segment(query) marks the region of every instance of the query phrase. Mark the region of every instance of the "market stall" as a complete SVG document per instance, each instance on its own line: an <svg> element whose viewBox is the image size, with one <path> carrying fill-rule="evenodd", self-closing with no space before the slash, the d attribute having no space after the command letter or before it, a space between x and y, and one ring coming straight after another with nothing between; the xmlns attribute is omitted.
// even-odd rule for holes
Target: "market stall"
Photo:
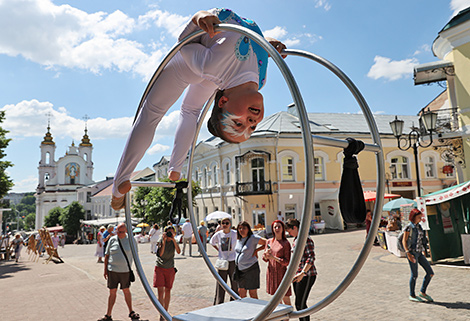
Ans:
<svg viewBox="0 0 470 321"><path fill-rule="evenodd" d="M416 208L417 204L414 200L408 199L402 197L400 198L389 202L384 205L383 210L388 213L387 221L387 225L379 230L379 241L382 247L388 250L393 254L399 257L406 257L406 253L399 250L397 246L398 237L403 227L409 223L408 219L411 209Z"/></svg>
<svg viewBox="0 0 470 321"><path fill-rule="evenodd" d="M428 234L432 261L449 258L455 258L464 255L465 263L470 265L470 181L438 191L424 196L418 199L418 207L425 215L426 219L425 223L429 226Z"/></svg>

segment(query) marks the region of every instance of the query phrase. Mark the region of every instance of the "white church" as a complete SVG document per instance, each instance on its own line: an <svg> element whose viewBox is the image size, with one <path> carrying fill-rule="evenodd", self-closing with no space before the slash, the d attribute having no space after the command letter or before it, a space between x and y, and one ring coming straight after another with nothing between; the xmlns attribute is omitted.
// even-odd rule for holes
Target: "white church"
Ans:
<svg viewBox="0 0 470 321"><path fill-rule="evenodd" d="M36 228L43 227L44 219L52 208L59 207L65 207L77 199L77 189L94 183L93 178L92 145L88 136L86 126L84 135L78 147L73 142L64 156L55 161L55 154L56 145L50 132L50 126L48 123L47 132L40 146L41 156L38 168L38 185L36 191Z"/></svg>

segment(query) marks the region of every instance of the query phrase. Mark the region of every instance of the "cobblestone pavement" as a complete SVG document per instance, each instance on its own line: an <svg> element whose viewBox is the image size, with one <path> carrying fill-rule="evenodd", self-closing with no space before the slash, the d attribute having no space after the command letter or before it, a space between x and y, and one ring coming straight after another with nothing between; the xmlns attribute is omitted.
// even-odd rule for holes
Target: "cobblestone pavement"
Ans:
<svg viewBox="0 0 470 321"><path fill-rule="evenodd" d="M96 262L94 255L96 245L66 245L60 252L66 264L43 264L43 257L37 262L29 261L25 252L19 263L0 261L0 320L95 320L105 314L108 292L103 276L103 265ZM435 275L427 291L435 299L435 303L415 303L408 301L408 282L410 274L406 259L397 257L378 247L374 247L362 270L348 289L331 304L311 317L312 320L462 320L468 320L470 315L470 268L433 265ZM333 291L347 274L357 257L364 241L364 229L350 232L329 233L311 236L316 246L316 265L319 275L309 297L309 305L313 305ZM175 315L209 306L213 301L215 282L201 257L176 256L177 273L170 306L170 314ZM149 300L138 279L131 287L134 308L144 320L158 320L158 313ZM140 258L148 280L152 280L155 257L149 252L150 244L139 244ZM113 312L113 320L129 320L121 290ZM259 293L260 299L269 300L270 296L265 293L265 278L266 264L261 262L262 283ZM209 247L209 254L212 261L216 260L216 251ZM420 285L423 271L420 267L417 289ZM193 253L197 253L197 247L193 244Z"/></svg>

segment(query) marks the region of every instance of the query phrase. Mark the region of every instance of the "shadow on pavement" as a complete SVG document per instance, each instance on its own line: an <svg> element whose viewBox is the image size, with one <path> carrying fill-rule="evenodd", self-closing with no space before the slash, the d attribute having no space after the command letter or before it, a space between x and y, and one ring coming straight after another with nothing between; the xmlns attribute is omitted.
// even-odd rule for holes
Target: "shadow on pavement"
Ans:
<svg viewBox="0 0 470 321"><path fill-rule="evenodd" d="M20 262L18 263L13 262L15 261L10 261L4 262L6 261L0 261L0 279L8 278L12 277L14 273L20 272L22 271L29 270L31 269L25 266Z"/></svg>
<svg viewBox="0 0 470 321"><path fill-rule="evenodd" d="M466 302L439 302L433 301L435 302L429 302L429 304L437 305L445 307L449 309L459 309L470 310L470 303Z"/></svg>

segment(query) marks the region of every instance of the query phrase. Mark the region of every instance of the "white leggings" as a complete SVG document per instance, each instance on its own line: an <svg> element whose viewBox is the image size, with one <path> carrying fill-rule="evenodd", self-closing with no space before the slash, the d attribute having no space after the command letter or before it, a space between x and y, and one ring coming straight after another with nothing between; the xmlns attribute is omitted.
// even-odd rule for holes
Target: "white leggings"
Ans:
<svg viewBox="0 0 470 321"><path fill-rule="evenodd" d="M178 52L164 69L155 83L144 102L130 133L114 178L113 195L117 197L123 196L118 190L118 186L123 182L128 180L153 140L156 128L161 120L168 110L178 99L186 88L189 87L183 99L178 124L175 135L174 146L171 157L169 170L179 172L181 171L189 149L194 137L198 118L204 104L217 88L215 84L193 73Z"/></svg>

